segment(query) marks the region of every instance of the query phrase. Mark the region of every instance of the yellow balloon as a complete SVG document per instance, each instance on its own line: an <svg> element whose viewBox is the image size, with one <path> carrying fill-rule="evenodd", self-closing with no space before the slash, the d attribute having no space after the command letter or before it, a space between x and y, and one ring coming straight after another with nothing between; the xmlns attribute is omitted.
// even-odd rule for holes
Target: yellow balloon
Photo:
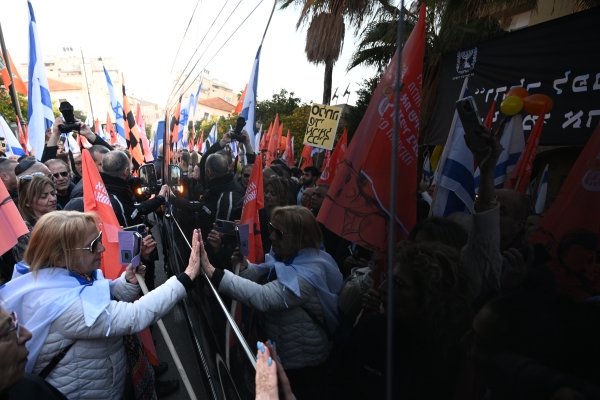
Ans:
<svg viewBox="0 0 600 400"><path fill-rule="evenodd" d="M508 116L512 116L515 115L521 111L523 107L523 100L519 96L513 95L514 96L509 96L504 99L500 105L500 109L502 113Z"/></svg>

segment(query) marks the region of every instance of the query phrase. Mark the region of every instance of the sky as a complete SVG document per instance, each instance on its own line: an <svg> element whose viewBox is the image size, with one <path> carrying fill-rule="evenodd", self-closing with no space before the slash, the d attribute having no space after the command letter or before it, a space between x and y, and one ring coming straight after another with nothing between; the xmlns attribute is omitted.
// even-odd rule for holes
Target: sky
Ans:
<svg viewBox="0 0 600 400"><path fill-rule="evenodd" d="M32 0L43 54L61 55L63 47L72 47L78 53L80 47L86 57L115 57L127 83L128 94L164 105L173 84L172 77L190 61L188 72L197 61L197 68L192 71L190 81L204 69L210 71L208 77L227 82L236 93L242 90L249 78L254 59L274 3L270 0L170 0L166 2L135 0L105 0L101 1L61 0ZM283 87L305 102L322 100L324 72L324 65L315 66L307 61L304 50L307 25L295 30L300 9L276 9L264 41L261 55L258 85L258 100L266 100ZM0 20L7 48L16 65L28 62L28 9L26 0L13 0L3 5ZM343 51L334 68L332 92L339 86L338 93L343 93L349 84L351 93L348 103L355 104L358 85L362 80L374 76L375 68L358 67L345 72L357 41L352 30L347 30ZM246 17L249 17L222 49L217 51ZM347 102L341 97L331 104ZM197 3L197 10L191 22L190 18ZM189 28L182 43L182 38L189 22ZM255 12L248 16L256 6ZM176 57L181 42L181 49Z"/></svg>

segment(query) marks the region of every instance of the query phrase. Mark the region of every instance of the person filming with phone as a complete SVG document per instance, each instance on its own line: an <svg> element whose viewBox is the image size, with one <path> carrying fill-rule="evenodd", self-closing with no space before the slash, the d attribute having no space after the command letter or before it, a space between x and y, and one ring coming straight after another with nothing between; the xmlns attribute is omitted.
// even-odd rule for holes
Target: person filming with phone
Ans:
<svg viewBox="0 0 600 400"><path fill-rule="evenodd" d="M187 269L177 277L172 277L159 287L134 302L140 291L136 274L145 276L145 267L141 264L136 272L130 263L121 276L113 281L105 279L100 269L102 254L105 250L98 218L95 213L83 213L72 211L60 211L44 215L37 223L22 262L16 265L13 279L0 288L0 297L4 308L15 313L20 324L27 326L33 336L29 342L25 370L38 375L70 399L119 399L133 390L155 399L153 370L143 354L142 345L136 334L156 322L183 298L200 272L200 231L193 232L193 247ZM135 375L128 366L137 366ZM129 368L130 384L126 385Z"/></svg>

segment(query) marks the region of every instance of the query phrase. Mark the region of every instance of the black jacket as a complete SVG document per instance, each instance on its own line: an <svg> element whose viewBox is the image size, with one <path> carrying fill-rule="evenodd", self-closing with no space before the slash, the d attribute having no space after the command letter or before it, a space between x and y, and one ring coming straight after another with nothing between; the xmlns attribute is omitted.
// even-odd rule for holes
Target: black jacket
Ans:
<svg viewBox="0 0 600 400"><path fill-rule="evenodd" d="M159 196L135 205L135 198L127 182L120 178L111 176L102 172L101 176L106 188L119 223L124 227L140 224L144 222L142 216L146 215L153 211L162 205L165 201L164 197Z"/></svg>
<svg viewBox="0 0 600 400"><path fill-rule="evenodd" d="M206 193L198 203L192 203L186 199L172 196L170 200L176 208L189 211L192 218L198 218L198 225L202 232L203 240L206 240L208 233L212 230L215 219L228 220L233 220L235 207L239 202L241 198L240 194L236 190L233 175L227 174L224 176L213 179L207 183Z"/></svg>

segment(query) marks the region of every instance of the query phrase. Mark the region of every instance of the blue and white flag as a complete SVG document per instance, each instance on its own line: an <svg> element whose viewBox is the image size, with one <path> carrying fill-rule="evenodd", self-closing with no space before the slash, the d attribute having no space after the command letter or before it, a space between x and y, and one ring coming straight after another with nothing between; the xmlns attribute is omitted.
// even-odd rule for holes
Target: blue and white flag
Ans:
<svg viewBox="0 0 600 400"><path fill-rule="evenodd" d="M188 135L187 133L190 103L190 96L183 101L181 105L180 112L178 136L178 140L187 148Z"/></svg>
<svg viewBox="0 0 600 400"><path fill-rule="evenodd" d="M210 132L208 138L210 145L211 146L215 144L217 140L217 123L215 123Z"/></svg>
<svg viewBox="0 0 600 400"><path fill-rule="evenodd" d="M8 158L13 155L18 157L26 155L21 146L19 141L15 135L10 128L6 121L0 113L0 137L4 138L6 142L6 154Z"/></svg>
<svg viewBox="0 0 600 400"><path fill-rule="evenodd" d="M153 139L154 144L152 152L153 152L154 160L157 160L160 155L162 158L162 154L159 154L159 146L163 144L164 137L165 133L165 125L164 120L160 120L162 121L157 121L153 127L154 136Z"/></svg>
<svg viewBox="0 0 600 400"><path fill-rule="evenodd" d="M523 130L522 117L520 113L510 118L506 124L503 136L501 138L500 143L503 147L503 151L499 157L494 173L494 184L497 189L503 188L507 176L512 173L517 163L522 151L525 146L525 142ZM477 191L479 187L480 172L478 167L474 174L475 184L475 190Z"/></svg>
<svg viewBox="0 0 600 400"><path fill-rule="evenodd" d="M103 66L110 98L111 106L112 109L115 114L115 121L117 129L117 133L118 143L125 148L127 148L126 137L125 139L124 117L124 113L122 103L123 96L118 96L109 74L105 67Z"/></svg>
<svg viewBox="0 0 600 400"><path fill-rule="evenodd" d="M542 214L545 208L546 198L547 194L548 178L548 165L546 165L539 185L535 202L535 212L538 214Z"/></svg>
<svg viewBox="0 0 600 400"><path fill-rule="evenodd" d="M255 143L256 98L257 90L259 67L260 55L262 44L258 49L253 65L246 94L242 108L241 117L245 118L246 122L245 128L248 133L251 143Z"/></svg>
<svg viewBox="0 0 600 400"><path fill-rule="evenodd" d="M260 143L262 135L262 123L259 129L259 130L255 136L255 137L254 144L253 142L255 152L260 153Z"/></svg>
<svg viewBox="0 0 600 400"><path fill-rule="evenodd" d="M52 104L48 82L46 76L42 52L38 33L36 20L31 2L32 1L28 1L29 15L29 55L28 78L28 127L29 142L35 153L36 158L40 160L43 153L45 142L45 131L52 126L55 119L52 108Z"/></svg>
<svg viewBox="0 0 600 400"><path fill-rule="evenodd" d="M428 154L425 158L423 166L423 174L425 178L426 183L431 186L433 175L433 173L431 169L430 158Z"/></svg>
<svg viewBox="0 0 600 400"><path fill-rule="evenodd" d="M465 132L456 110L453 122L453 128L450 133L446 144L446 148L441 158L436 172L437 188L436 196L434 200L433 215L445 217L454 212L458 211L471 213L475 197L474 182L474 159L472 153L468 148L464 139ZM463 86L463 98L467 96L466 83Z"/></svg>
<svg viewBox="0 0 600 400"><path fill-rule="evenodd" d="M189 116L190 114L193 118L196 112L196 108L198 103L200 91L201 91L202 83L201 81L200 84L195 95L193 95L193 99L191 94L190 97L193 101L190 102L190 109Z"/></svg>

